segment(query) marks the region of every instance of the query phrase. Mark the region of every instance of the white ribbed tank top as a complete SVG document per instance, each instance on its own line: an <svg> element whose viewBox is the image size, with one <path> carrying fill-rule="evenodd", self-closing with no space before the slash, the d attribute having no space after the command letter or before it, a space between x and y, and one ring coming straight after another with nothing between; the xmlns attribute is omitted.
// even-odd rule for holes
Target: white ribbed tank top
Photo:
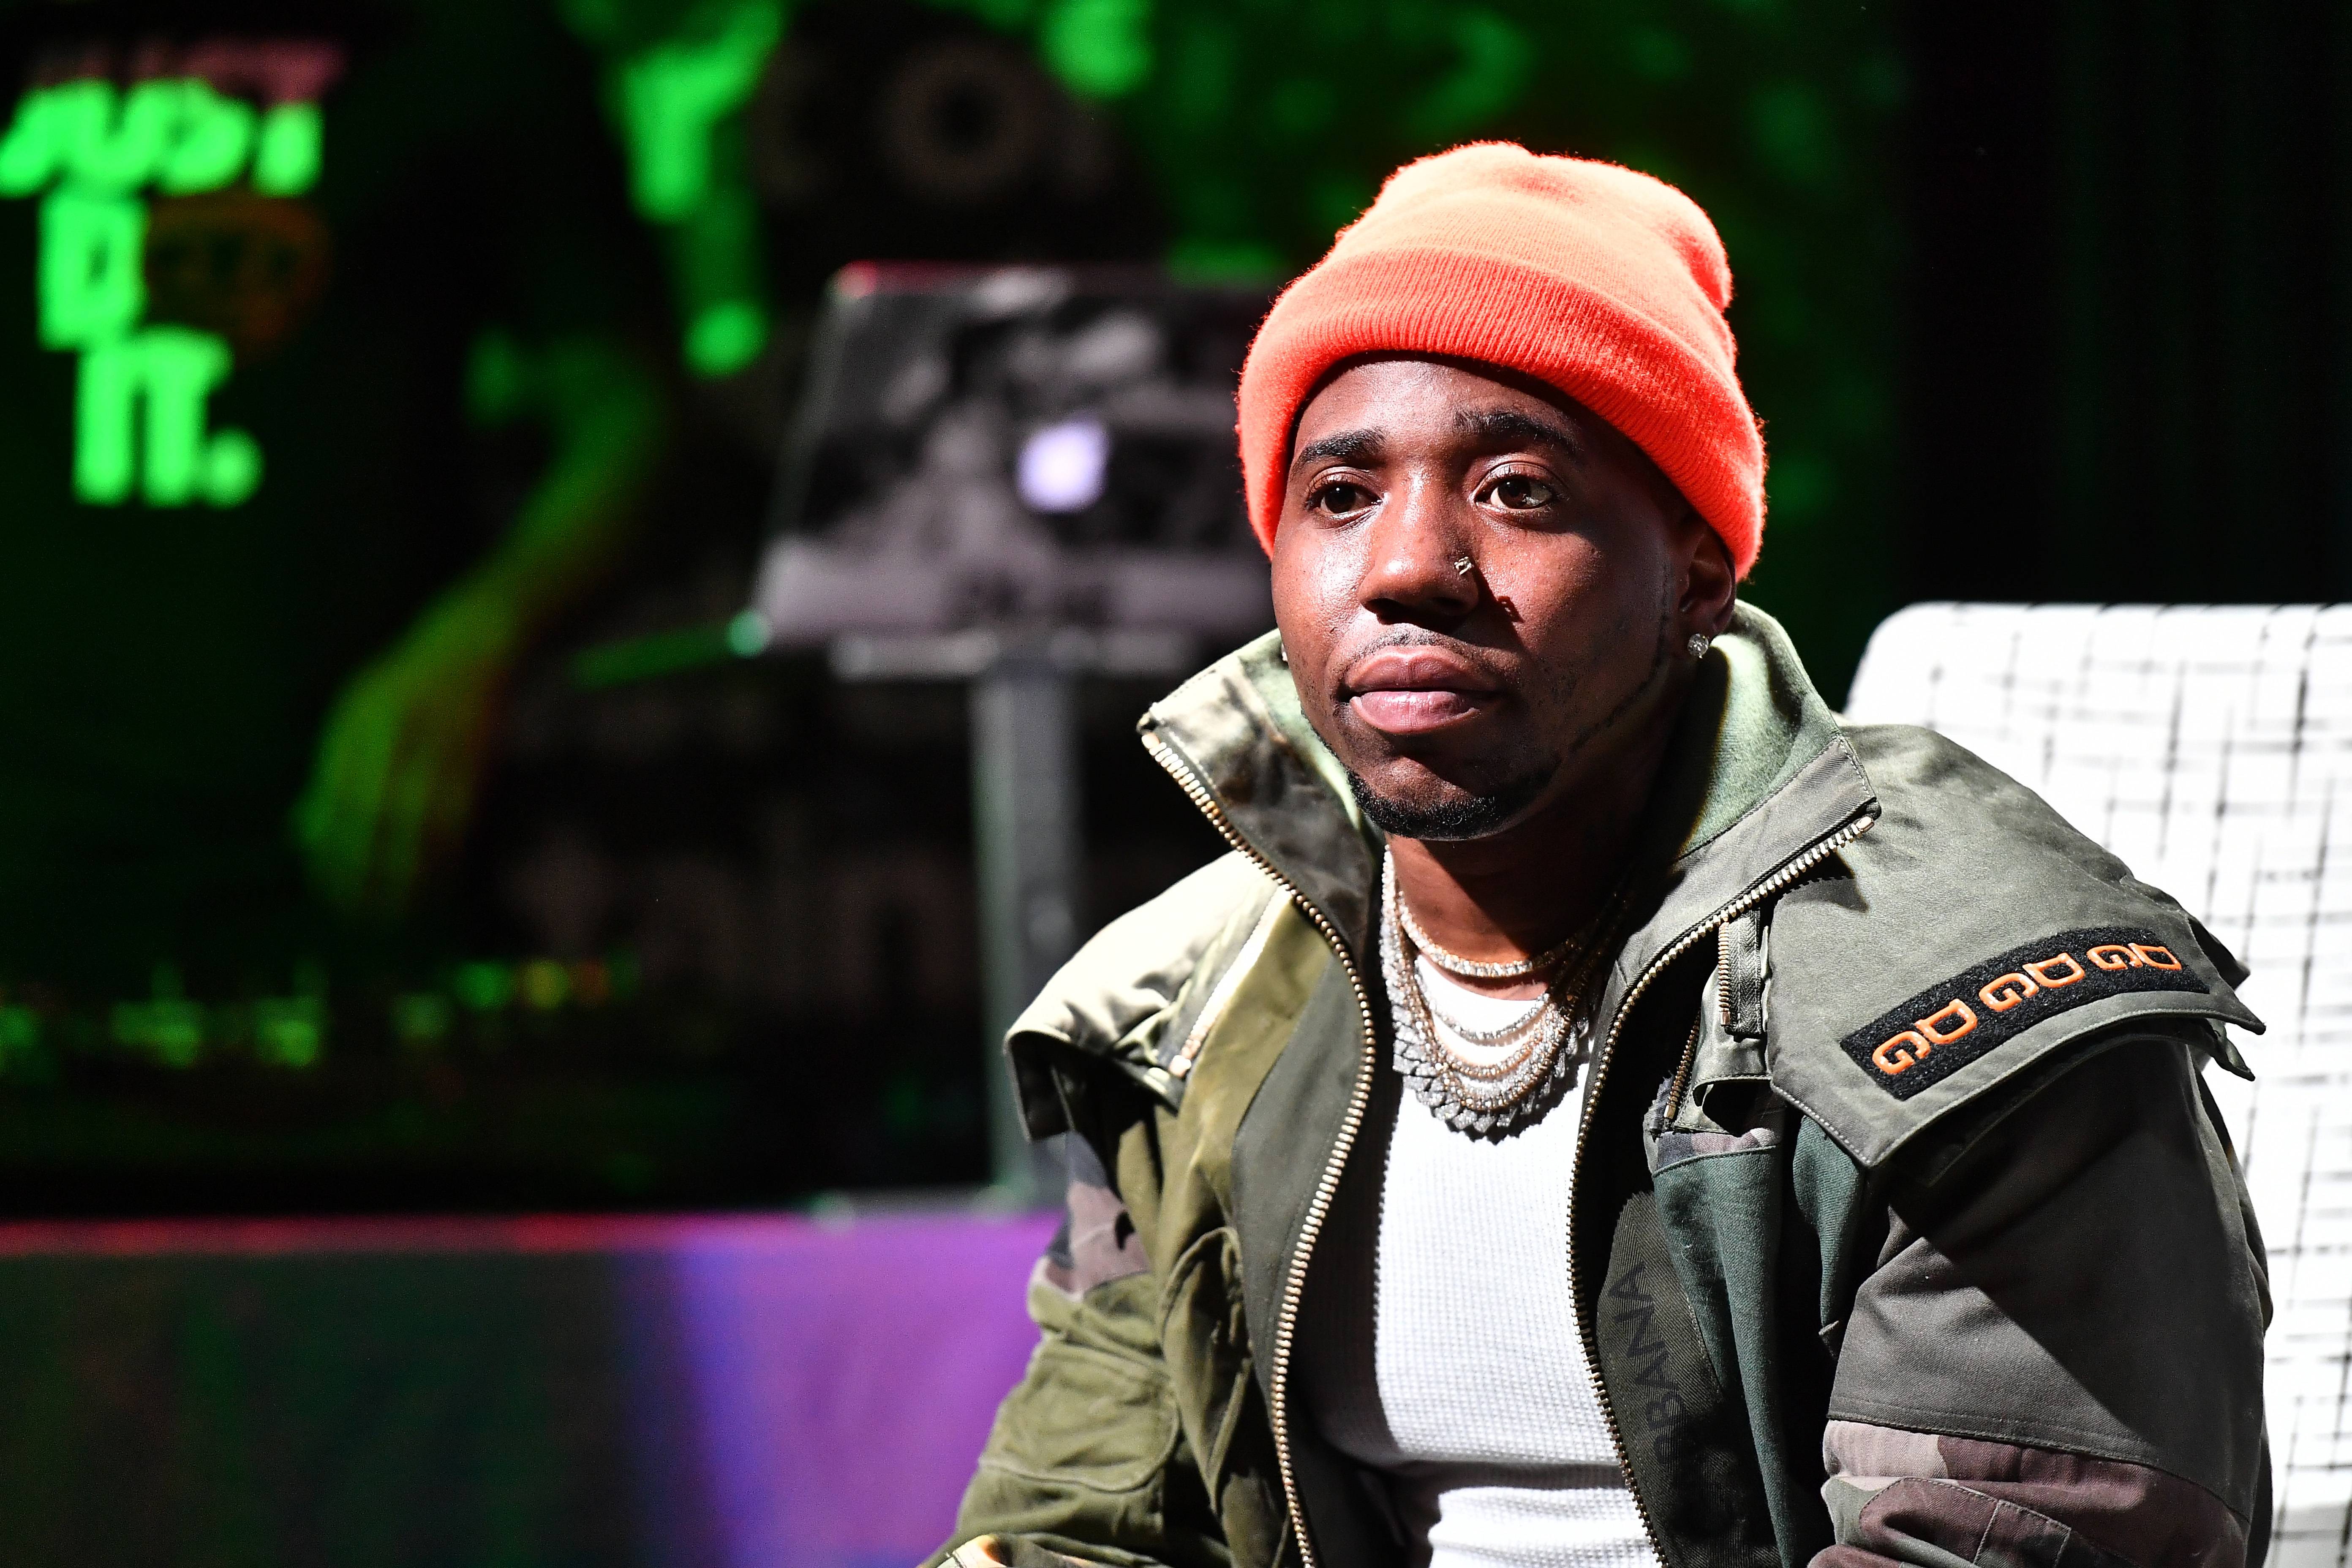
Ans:
<svg viewBox="0 0 2352 1568"><path fill-rule="evenodd" d="M1384 1477L1415 1562L1434 1568L1656 1568L1657 1562L1616 1462L1572 1312L1567 1258L1570 1173L1586 1086L1583 1079L1537 1121L1496 1142L1455 1132L1393 1081L1383 1085L1364 1136L1387 1138L1381 1159L1354 1158L1310 1269L1307 1310L1297 1344L1304 1409L1328 1443ZM1436 1008L1475 1029L1500 1027L1527 1007L1460 986L1422 961L1417 974Z"/></svg>

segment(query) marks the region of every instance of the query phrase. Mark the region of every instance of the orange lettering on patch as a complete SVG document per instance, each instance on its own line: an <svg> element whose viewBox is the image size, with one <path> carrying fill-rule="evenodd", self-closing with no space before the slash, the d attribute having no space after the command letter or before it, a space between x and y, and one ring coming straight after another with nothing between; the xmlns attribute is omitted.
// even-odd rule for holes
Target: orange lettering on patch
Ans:
<svg viewBox="0 0 2352 1568"><path fill-rule="evenodd" d="M1887 1039L1873 1051L1872 1061L1884 1074L1895 1077L1915 1066L1917 1059L1931 1054L1932 1047L1928 1041L1915 1030L1905 1030ZM1902 1048L1906 1041L1916 1047L1916 1053Z"/></svg>
<svg viewBox="0 0 2352 1568"><path fill-rule="evenodd" d="M2157 944L2132 943L2131 949L2137 962L2150 967L2166 970L2179 970L2182 966L2180 962L2168 948Z"/></svg>
<svg viewBox="0 0 2352 1568"><path fill-rule="evenodd" d="M2011 972L1997 977L1979 990L1979 998L1988 1007L1996 1012L2006 1012L2027 998L2038 994L2042 987L2021 972Z"/></svg>
<svg viewBox="0 0 2352 1568"><path fill-rule="evenodd" d="M2105 971L2113 972L2138 965L2141 962L2135 954L2130 945L2118 943L2104 943L2088 948L2086 957L2094 966Z"/></svg>
<svg viewBox="0 0 2352 1568"><path fill-rule="evenodd" d="M2024 973L2045 988L2053 989L2073 984L2084 978L2087 972L2070 953L2062 952L2050 958L2023 965ZM2062 974L2053 973L2055 966L2064 964L2067 972Z"/></svg>
<svg viewBox="0 0 2352 1568"><path fill-rule="evenodd" d="M1934 1045L1948 1045L1962 1037L1976 1028L1979 1021L1977 1015L1962 1001L1955 998L1929 1016L1916 1021L1916 1029Z"/></svg>

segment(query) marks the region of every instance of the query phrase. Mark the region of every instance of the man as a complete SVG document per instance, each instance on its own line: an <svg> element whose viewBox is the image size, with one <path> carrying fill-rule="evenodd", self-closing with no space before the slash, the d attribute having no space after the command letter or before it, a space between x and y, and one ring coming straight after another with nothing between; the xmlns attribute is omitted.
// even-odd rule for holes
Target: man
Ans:
<svg viewBox="0 0 2352 1568"><path fill-rule="evenodd" d="M503 685L518 657L612 561L659 445L660 389L630 342L635 300L653 292L628 264L636 243L589 64L544 7L399 0L353 5L19 0L0 6L0 276L8 417L0 437L10 500L0 528L0 699L12 724L0 784L0 982L38 985L104 1018L108 999L143 995L159 963L211 998L269 991L379 939L338 930L320 907L387 919L404 913L465 826ZM499 471L476 427L510 419L546 439Z"/></svg>
<svg viewBox="0 0 2352 1568"><path fill-rule="evenodd" d="M1234 846L1232 853L1098 935L1020 1020L1009 1048L1033 1132L1075 1132L1070 1223L1030 1288L1044 1341L991 1436L948 1552L960 1563L2120 1563L2231 1568L2260 1558L2269 1516L2259 1367L2266 1306L2260 1243L2200 1068L2243 1069L2221 1025L2260 1027L2231 991L2243 971L2192 919L1983 763L1921 731L1844 729L1770 619L1735 601L1761 539L1761 443L1733 371L1727 263L1705 215L1671 188L1619 168L1482 145L1410 165L1267 317L1243 377L1240 423L1252 520L1272 557L1279 632L1216 664L1145 717L1143 742Z"/></svg>

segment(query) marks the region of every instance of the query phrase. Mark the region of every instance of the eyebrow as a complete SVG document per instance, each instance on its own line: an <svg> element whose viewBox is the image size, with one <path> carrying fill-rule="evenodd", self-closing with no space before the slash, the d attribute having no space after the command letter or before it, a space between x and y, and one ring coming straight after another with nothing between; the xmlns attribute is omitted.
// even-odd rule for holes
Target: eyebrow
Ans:
<svg viewBox="0 0 2352 1568"><path fill-rule="evenodd" d="M1462 409L1455 414L1456 429L1493 445L1536 445L1555 447L1572 459L1582 463L1589 456L1588 445L1575 433L1564 426L1539 419L1515 409Z"/></svg>
<svg viewBox="0 0 2352 1568"><path fill-rule="evenodd" d="M1329 458L1348 463L1369 466L1379 462L1384 450L1383 437L1377 429L1361 428L1335 434L1301 447L1295 455L1292 467L1294 472L1311 460Z"/></svg>

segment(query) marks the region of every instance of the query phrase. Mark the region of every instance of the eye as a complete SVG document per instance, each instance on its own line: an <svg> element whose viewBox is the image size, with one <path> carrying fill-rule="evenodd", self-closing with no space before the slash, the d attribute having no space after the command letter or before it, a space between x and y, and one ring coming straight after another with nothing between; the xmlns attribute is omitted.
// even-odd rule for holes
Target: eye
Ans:
<svg viewBox="0 0 2352 1568"><path fill-rule="evenodd" d="M1318 486L1307 498L1309 510L1332 517L1346 517L1363 510L1373 503L1376 498L1361 485L1344 480L1334 480Z"/></svg>
<svg viewBox="0 0 2352 1568"><path fill-rule="evenodd" d="M1487 488L1486 498L1493 504L1508 510L1534 510L1549 506L1558 499L1556 490L1548 483L1532 476L1519 475L1506 475L1496 480Z"/></svg>

